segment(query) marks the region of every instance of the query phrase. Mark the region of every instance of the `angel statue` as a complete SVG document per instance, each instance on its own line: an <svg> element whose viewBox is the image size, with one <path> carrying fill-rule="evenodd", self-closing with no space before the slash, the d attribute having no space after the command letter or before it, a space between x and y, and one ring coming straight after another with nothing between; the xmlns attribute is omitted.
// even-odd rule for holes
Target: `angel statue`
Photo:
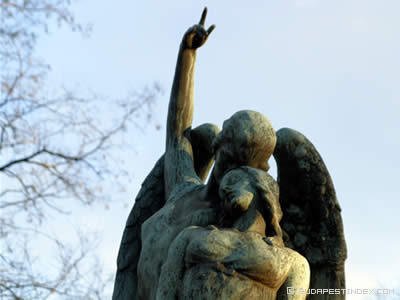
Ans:
<svg viewBox="0 0 400 300"><path fill-rule="evenodd" d="M347 255L340 209L330 175L315 147L300 132L285 128L275 132L269 120L260 113L248 110L239 111L224 122L221 132L214 124L205 124L192 129L192 122L194 102L194 68L197 50L205 43L215 27L204 28L207 10L205 8L199 23L189 28L183 36L179 51L168 111L166 145L165 153L158 161L143 183L127 221L119 250L113 300L194 299L232 300L247 299L284 300L319 299L340 300L345 298L344 263ZM268 173L268 161L273 154L278 168L278 178L277 183Z"/></svg>

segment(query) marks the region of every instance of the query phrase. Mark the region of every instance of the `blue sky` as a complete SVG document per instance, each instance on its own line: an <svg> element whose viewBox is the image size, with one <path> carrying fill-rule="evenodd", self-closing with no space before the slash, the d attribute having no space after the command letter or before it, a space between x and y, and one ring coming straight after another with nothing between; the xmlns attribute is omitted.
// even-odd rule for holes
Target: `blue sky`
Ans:
<svg viewBox="0 0 400 300"><path fill-rule="evenodd" d="M217 26L205 46L198 50L196 70L194 125L211 121L220 126L225 119L238 110L251 109L264 113L271 121L275 128L290 127L300 131L312 141L321 154L331 173L342 209L349 256L346 264L347 286L353 288L399 287L400 276L399 241L397 234L400 229L398 175L400 168L400 136L399 132L400 92L400 32L400 1L382 0L347 1L297 0L238 2L222 0L217 2L205 1L102 1L86 0L74 5L75 14L80 21L93 23L94 27L91 38L84 38L63 28L40 40L38 54L53 66L48 82L54 87L62 84L83 86L108 96L123 96L127 90L158 81L166 92L158 100L154 113L156 121L164 126L168 101L180 40L186 29L198 20L204 5L210 8L206 24ZM109 211L85 209L76 219L77 223L105 231L100 251L107 266L113 270L125 221L129 211L116 200ZM129 200L131 206L142 181L163 151L165 126L159 132L148 126L145 133L131 132L132 138L136 146L135 153L127 154L127 165L134 175L132 184L122 196ZM348 299L369 299L350 295Z"/></svg>

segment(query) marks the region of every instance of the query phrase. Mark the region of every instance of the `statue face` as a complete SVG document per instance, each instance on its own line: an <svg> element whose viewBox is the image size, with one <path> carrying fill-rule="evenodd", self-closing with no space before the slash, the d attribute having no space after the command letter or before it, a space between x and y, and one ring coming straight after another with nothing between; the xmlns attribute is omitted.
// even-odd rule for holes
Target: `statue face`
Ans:
<svg viewBox="0 0 400 300"><path fill-rule="evenodd" d="M214 177L219 185L224 175L231 170L247 164L247 162L243 161L243 153L237 150L240 149L241 140L234 137L234 125L230 118L229 120L224 121L222 131L218 135L216 139L218 140L218 147L216 150L215 154Z"/></svg>
<svg viewBox="0 0 400 300"><path fill-rule="evenodd" d="M224 208L228 215L234 218L238 217L249 209L249 207L253 200L256 194L251 179L247 173L240 169L234 169L227 173L223 178L221 182L219 190L219 194L220 198L224 201Z"/></svg>
<svg viewBox="0 0 400 300"><path fill-rule="evenodd" d="M230 148L229 150L229 145L224 144L219 147L216 152L215 157L215 163L214 167L213 174L218 185L220 184L222 179L225 174L231 170L240 166L240 164L237 159L236 161L231 150Z"/></svg>

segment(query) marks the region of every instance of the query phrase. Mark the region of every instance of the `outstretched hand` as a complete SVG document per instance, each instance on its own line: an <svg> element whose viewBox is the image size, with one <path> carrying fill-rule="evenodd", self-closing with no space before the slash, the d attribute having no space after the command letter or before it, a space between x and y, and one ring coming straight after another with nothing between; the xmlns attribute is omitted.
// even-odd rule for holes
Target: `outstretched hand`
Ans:
<svg viewBox="0 0 400 300"><path fill-rule="evenodd" d="M202 14L199 24L196 24L189 28L187 32L185 33L184 38L185 47L189 49L196 49L202 46L206 41L208 37L215 28L216 27L215 25L211 25L207 31L204 27L205 21L207 14L207 7L205 7Z"/></svg>

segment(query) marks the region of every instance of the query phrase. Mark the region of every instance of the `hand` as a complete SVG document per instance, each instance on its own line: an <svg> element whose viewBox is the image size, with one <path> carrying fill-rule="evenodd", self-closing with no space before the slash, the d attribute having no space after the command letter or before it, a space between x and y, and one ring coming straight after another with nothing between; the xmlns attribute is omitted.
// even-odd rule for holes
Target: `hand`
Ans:
<svg viewBox="0 0 400 300"><path fill-rule="evenodd" d="M202 46L206 41L208 37L215 28L216 26L214 25L210 26L208 30L205 30L204 26L207 13L207 7L205 7L200 20L199 24L196 24L189 28L187 32L185 33L184 38L184 44L187 49L194 49L194 50Z"/></svg>

